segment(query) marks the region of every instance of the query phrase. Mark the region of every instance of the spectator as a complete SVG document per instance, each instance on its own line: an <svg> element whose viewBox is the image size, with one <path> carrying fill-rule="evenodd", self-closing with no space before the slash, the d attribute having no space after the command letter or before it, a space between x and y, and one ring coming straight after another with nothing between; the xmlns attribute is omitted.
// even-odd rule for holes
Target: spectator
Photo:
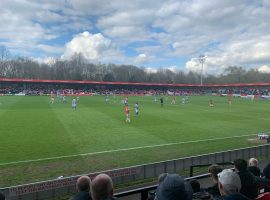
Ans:
<svg viewBox="0 0 270 200"><path fill-rule="evenodd" d="M248 198L241 194L240 193L241 186L241 182L240 178L237 173L229 169L225 169L220 173L218 175L218 185L221 196L218 198L216 199L229 200L248 200Z"/></svg>
<svg viewBox="0 0 270 200"><path fill-rule="evenodd" d="M240 192L244 195L251 199L253 199L257 197L258 195L258 186L256 182L255 177L252 173L247 170L247 161L243 159L235 159L234 162L235 169L239 176L241 181L242 186Z"/></svg>
<svg viewBox="0 0 270 200"><path fill-rule="evenodd" d="M158 180L158 184L159 184L165 179L168 174L169 173L163 173L159 175Z"/></svg>
<svg viewBox="0 0 270 200"><path fill-rule="evenodd" d="M249 160L249 164L248 169L253 175L259 177L261 174L260 168L258 166L258 160L254 158L250 158Z"/></svg>
<svg viewBox="0 0 270 200"><path fill-rule="evenodd" d="M205 192L207 191L201 190L200 183L198 180L194 179L192 180L190 180L190 184L192 188L193 192L193 198L191 199L209 199L211 198L209 194L210 193Z"/></svg>
<svg viewBox="0 0 270 200"><path fill-rule="evenodd" d="M114 191L113 190L113 183L111 178L106 174L100 174L96 176L92 182L91 192L93 200L111 200L115 199L113 196Z"/></svg>
<svg viewBox="0 0 270 200"><path fill-rule="evenodd" d="M270 161L265 167L263 170L263 174L266 179L270 179Z"/></svg>
<svg viewBox="0 0 270 200"><path fill-rule="evenodd" d="M206 188L206 190L213 198L219 196L220 196L220 194L218 186L218 173L222 172L222 167L216 164L212 164L214 165L209 166L208 171L210 174L212 180L214 184L213 186Z"/></svg>
<svg viewBox="0 0 270 200"><path fill-rule="evenodd" d="M90 190L91 182L90 178L87 176L82 176L78 178L76 185L77 191L78 193L72 198L70 199L73 200L91 200Z"/></svg>
<svg viewBox="0 0 270 200"><path fill-rule="evenodd" d="M5 196L1 193L0 194L0 200L5 200Z"/></svg>
<svg viewBox="0 0 270 200"><path fill-rule="evenodd" d="M194 193L201 192L201 189L199 181L195 179L191 180L190 179L190 184L192 188L193 192Z"/></svg>
<svg viewBox="0 0 270 200"><path fill-rule="evenodd" d="M156 199L159 200L191 200L192 198L192 189L190 184L184 180L185 179L177 174L168 174L164 180L160 183L157 189L156 195Z"/></svg>

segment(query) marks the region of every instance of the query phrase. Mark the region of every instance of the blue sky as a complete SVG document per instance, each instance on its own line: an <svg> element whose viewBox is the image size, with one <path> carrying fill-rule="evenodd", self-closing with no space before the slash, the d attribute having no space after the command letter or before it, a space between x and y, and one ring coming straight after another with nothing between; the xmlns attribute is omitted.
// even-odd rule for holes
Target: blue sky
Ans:
<svg viewBox="0 0 270 200"><path fill-rule="evenodd" d="M81 53L90 62L112 63L119 64L130 64L146 68L153 71L158 68L168 68L172 70L193 71L200 71L201 67L197 57L202 53L207 56L204 66L204 74L215 74L220 73L227 67L231 65L241 66L245 68L255 68L262 72L270 73L270 0L228 0L224 1L216 0L130 0L33 0L1 0L0 15L0 44L8 48L13 56L24 56L33 58L41 62L51 61L55 59L69 59L76 53Z"/></svg>

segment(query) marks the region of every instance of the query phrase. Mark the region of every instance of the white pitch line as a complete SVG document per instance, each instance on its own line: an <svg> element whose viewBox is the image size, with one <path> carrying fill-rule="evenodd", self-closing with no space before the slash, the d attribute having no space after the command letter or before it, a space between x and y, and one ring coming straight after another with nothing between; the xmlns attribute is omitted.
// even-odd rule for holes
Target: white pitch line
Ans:
<svg viewBox="0 0 270 200"><path fill-rule="evenodd" d="M217 138L213 138L201 140L196 140L183 142L167 143L163 144L151 145L146 146L136 147L121 149L109 150L97 152L93 152L87 153L77 154L62 156L53 157L37 159L28 160L16 161L4 163L0 163L0 166L25 163L36 162L43 161L60 159L67 158L82 156L97 155L99 154L110 153L125 151L134 150L140 149L149 148L159 147L176 145L183 144L195 143L202 142L213 141L226 139L237 138L243 137L257 135L255 134L251 134L249 135L244 135L227 137Z"/></svg>

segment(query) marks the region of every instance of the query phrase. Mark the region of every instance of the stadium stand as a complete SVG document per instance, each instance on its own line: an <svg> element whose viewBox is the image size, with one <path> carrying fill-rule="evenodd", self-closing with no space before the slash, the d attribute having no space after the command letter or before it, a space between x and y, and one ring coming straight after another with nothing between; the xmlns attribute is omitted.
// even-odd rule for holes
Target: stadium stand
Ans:
<svg viewBox="0 0 270 200"><path fill-rule="evenodd" d="M270 99L270 83L239 84L222 84L204 85L202 86L198 84L171 84L149 83L114 82L79 81L67 80L45 80L23 79L0 78L0 94L11 95L19 94L24 95L47 95L52 92L56 94L75 95L91 95L96 94L103 95L107 94L126 95L178 95L187 94L191 95L206 94L218 95L221 96L230 94L247 98L255 96L258 98Z"/></svg>

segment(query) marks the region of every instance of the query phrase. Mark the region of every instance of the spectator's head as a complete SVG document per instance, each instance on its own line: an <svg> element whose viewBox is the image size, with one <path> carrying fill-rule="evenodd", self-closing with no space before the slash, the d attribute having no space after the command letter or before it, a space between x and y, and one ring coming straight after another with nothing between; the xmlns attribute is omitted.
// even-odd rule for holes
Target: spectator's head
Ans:
<svg viewBox="0 0 270 200"><path fill-rule="evenodd" d="M192 198L192 189L189 183L185 181L183 177L182 177L177 174L168 174L165 178L159 185L156 192L156 199L159 200L177 200L181 199L186 200L191 200Z"/></svg>
<svg viewBox="0 0 270 200"><path fill-rule="evenodd" d="M214 165L209 166L208 171L210 174L212 179L216 184L218 181L218 173L222 172L223 168L222 170L222 167L216 164L212 164Z"/></svg>
<svg viewBox="0 0 270 200"><path fill-rule="evenodd" d="M234 194L240 192L241 186L241 181L239 175L235 172L230 169L226 169L219 173L218 176L218 184L219 190L221 195L227 195Z"/></svg>
<svg viewBox="0 0 270 200"><path fill-rule="evenodd" d="M234 162L235 169L237 172L247 170L247 161L243 159L235 159Z"/></svg>
<svg viewBox="0 0 270 200"><path fill-rule="evenodd" d="M195 179L191 180L190 179L190 184L192 188L194 194L195 193L202 191L201 190L199 181Z"/></svg>
<svg viewBox="0 0 270 200"><path fill-rule="evenodd" d="M258 167L258 160L254 158L250 158L249 161L249 166L254 166Z"/></svg>
<svg viewBox="0 0 270 200"><path fill-rule="evenodd" d="M159 184L165 179L168 174L169 173L164 173L160 174L158 178L158 182Z"/></svg>
<svg viewBox="0 0 270 200"><path fill-rule="evenodd" d="M78 178L76 186L77 187L77 191L79 192L83 191L88 192L90 191L91 181L91 179L87 176L82 176Z"/></svg>
<svg viewBox="0 0 270 200"><path fill-rule="evenodd" d="M114 196L113 195L113 183L111 178L106 174L99 174L94 178L92 182L91 193L93 200L99 200Z"/></svg>

